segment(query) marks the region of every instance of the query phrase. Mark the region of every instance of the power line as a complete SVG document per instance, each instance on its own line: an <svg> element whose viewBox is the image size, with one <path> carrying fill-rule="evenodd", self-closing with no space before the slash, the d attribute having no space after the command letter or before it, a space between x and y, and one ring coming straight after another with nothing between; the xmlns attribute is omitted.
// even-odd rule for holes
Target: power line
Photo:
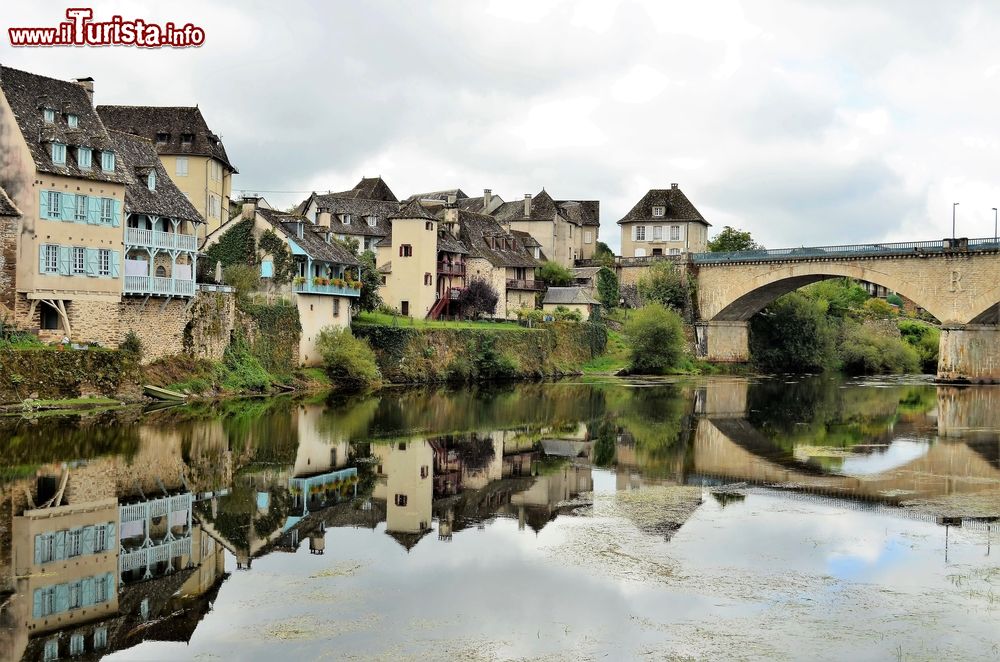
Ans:
<svg viewBox="0 0 1000 662"><path fill-rule="evenodd" d="M234 191L260 193L311 193L315 191L311 190L266 190L249 187L243 187L241 188L233 188Z"/></svg>

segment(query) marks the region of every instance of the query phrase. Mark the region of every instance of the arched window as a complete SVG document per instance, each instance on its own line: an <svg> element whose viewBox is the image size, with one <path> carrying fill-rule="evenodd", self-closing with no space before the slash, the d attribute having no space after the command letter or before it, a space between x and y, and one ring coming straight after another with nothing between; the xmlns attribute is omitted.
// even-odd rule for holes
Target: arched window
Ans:
<svg viewBox="0 0 1000 662"><path fill-rule="evenodd" d="M164 265L160 265L156 267L155 273L156 277L161 278L166 278L166 271Z"/></svg>
<svg viewBox="0 0 1000 662"><path fill-rule="evenodd" d="M424 276L424 285L428 286L432 285L432 277L431 273L427 272Z"/></svg>

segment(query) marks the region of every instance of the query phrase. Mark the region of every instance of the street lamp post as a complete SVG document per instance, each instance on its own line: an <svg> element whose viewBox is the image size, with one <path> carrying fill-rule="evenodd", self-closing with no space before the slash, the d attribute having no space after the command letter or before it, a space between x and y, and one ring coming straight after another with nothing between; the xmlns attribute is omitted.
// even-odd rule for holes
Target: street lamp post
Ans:
<svg viewBox="0 0 1000 662"><path fill-rule="evenodd" d="M994 211L995 221L995 226L994 243L996 244L998 241L998 208L995 207L991 209Z"/></svg>
<svg viewBox="0 0 1000 662"><path fill-rule="evenodd" d="M954 247L956 236L956 209L960 202L953 202L953 223L952 244L953 249Z"/></svg>

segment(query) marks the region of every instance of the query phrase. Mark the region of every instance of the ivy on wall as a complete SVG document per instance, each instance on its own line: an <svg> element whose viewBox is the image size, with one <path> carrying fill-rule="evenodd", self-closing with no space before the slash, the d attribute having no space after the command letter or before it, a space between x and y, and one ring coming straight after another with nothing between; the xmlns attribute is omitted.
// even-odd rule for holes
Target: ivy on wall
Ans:
<svg viewBox="0 0 1000 662"><path fill-rule="evenodd" d="M279 238L273 230L267 230L261 237L257 245L260 251L271 256L273 263L273 271L272 282L278 285L287 284L296 274L296 266L295 261L286 243Z"/></svg>
<svg viewBox="0 0 1000 662"><path fill-rule="evenodd" d="M206 267L214 271L216 263L221 262L223 268L239 264L243 265L256 266L258 262L256 241L253 233L254 223L253 219L245 219L238 222L220 236L219 241L210 247L206 252L208 258Z"/></svg>

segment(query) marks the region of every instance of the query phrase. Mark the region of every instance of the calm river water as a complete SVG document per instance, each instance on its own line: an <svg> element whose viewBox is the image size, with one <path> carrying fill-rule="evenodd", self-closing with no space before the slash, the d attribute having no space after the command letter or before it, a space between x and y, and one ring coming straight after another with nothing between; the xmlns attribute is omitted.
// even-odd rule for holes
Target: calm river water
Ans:
<svg viewBox="0 0 1000 662"><path fill-rule="evenodd" d="M600 659L981 660L1000 656L1000 387L939 387L921 380L786 379L594 380L492 387L393 389L362 397L274 398L168 408L96 411L70 416L26 414L0 418L0 486L4 500L0 524L0 658L149 660L402 659Z"/></svg>

